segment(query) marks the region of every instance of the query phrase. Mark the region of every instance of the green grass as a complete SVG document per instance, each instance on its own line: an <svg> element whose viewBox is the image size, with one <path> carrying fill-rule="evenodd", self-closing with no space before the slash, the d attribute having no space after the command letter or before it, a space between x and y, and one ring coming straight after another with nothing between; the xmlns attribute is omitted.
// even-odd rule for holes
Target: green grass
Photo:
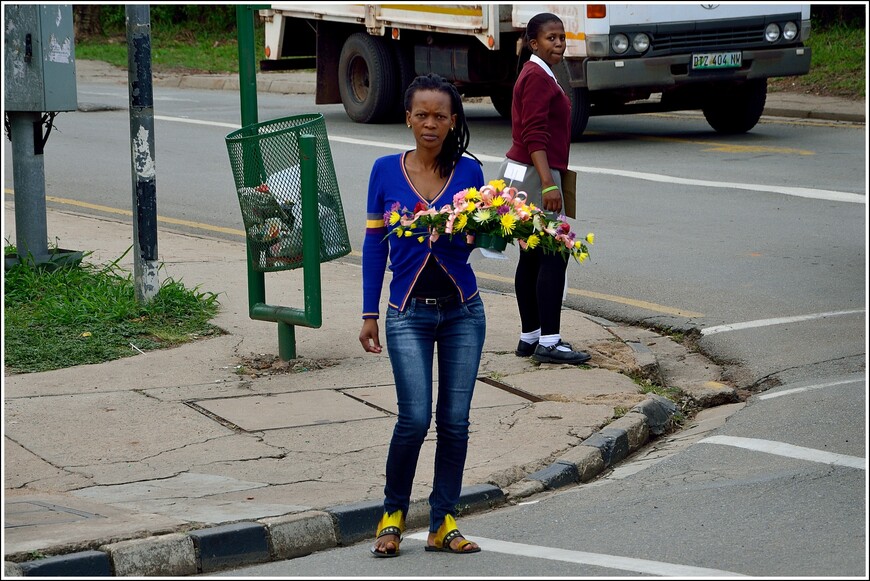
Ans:
<svg viewBox="0 0 870 581"><path fill-rule="evenodd" d="M807 43L812 49L811 71L805 76L773 78L769 82L770 92L788 91L858 99L864 99L866 90L865 29L837 25L813 28ZM237 73L239 60L236 33L204 29L195 31L181 26L152 24L152 68L155 73ZM104 37L76 39L76 58L103 61L126 68L128 63L127 56L126 37L122 29ZM264 25L258 22L255 27L255 48L257 61L264 60Z"/></svg>
<svg viewBox="0 0 870 581"><path fill-rule="evenodd" d="M237 39L235 33L225 33L209 31L197 31L176 27L154 27L152 29L152 69L154 73L237 73L239 60ZM104 61L119 67L128 68L128 59L126 35L122 32L101 37L77 39L75 49L76 59ZM264 58L264 28L261 23L255 27L255 57L258 62Z"/></svg>
<svg viewBox="0 0 870 581"><path fill-rule="evenodd" d="M216 294L187 288L180 282L170 278L163 281L157 295L142 305L136 299L132 275L117 266L120 259L100 267L84 262L51 270L23 262L5 272L4 307L5 329L4 335L6 371L15 373L44 371L84 364L98 363L138 354L137 348L145 352L178 345L198 338L222 334L221 330L207 322L217 313L218 303Z"/></svg>
<svg viewBox="0 0 870 581"><path fill-rule="evenodd" d="M772 79L769 84L770 91L792 91L827 96L835 96L854 99L864 99L866 94L866 61L865 57L866 29L840 26L834 26L811 31L807 44L812 50L811 68L807 75Z"/></svg>

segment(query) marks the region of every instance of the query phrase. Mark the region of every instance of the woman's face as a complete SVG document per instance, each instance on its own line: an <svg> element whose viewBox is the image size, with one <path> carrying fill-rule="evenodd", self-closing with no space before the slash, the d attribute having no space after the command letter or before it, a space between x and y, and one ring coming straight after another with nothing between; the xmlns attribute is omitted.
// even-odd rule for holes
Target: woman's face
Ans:
<svg viewBox="0 0 870 581"><path fill-rule="evenodd" d="M412 129L418 149L431 149L439 152L447 135L456 123L456 114L452 114L451 100L448 93L436 90L417 90L413 95L410 110L406 112L406 120Z"/></svg>
<svg viewBox="0 0 870 581"><path fill-rule="evenodd" d="M561 62L566 48L566 36L563 24L558 21L550 21L542 25L538 32L536 38L530 40L530 47L533 53L546 62L551 67Z"/></svg>

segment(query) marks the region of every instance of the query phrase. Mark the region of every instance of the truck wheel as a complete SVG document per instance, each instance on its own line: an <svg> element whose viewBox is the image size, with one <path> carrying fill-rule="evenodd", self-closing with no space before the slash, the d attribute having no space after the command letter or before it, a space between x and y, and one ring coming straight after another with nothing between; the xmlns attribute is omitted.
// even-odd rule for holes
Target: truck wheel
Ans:
<svg viewBox="0 0 870 581"><path fill-rule="evenodd" d="M574 88L570 88L568 93L571 103L571 142L579 141L586 128L590 114L590 101L588 89L584 87L578 87Z"/></svg>
<svg viewBox="0 0 870 581"><path fill-rule="evenodd" d="M704 116L712 128L719 133L728 134L739 134L747 132L755 126L762 115L766 101L767 85L767 79L753 79L740 84L726 87L716 87L711 93L711 97L706 105L702 108Z"/></svg>
<svg viewBox="0 0 870 581"><path fill-rule="evenodd" d="M507 88L491 94L490 97L492 104L501 117L505 119L511 119L512 111L512 101L513 97L511 88Z"/></svg>
<svg viewBox="0 0 870 581"><path fill-rule="evenodd" d="M365 123L376 123L384 121L393 110L398 89L393 60L391 51L383 39L362 32L352 34L345 42L340 54L338 70L339 78L339 91L343 105L349 117L356 122Z"/></svg>
<svg viewBox="0 0 870 581"><path fill-rule="evenodd" d="M554 68L554 73L560 85L569 97L571 104L571 117L570 121L571 135L571 142L579 141L587 125L590 114L590 99L588 89L584 87L570 87L570 76L567 64L564 60L559 65Z"/></svg>
<svg viewBox="0 0 870 581"><path fill-rule="evenodd" d="M406 49L397 41L390 41L394 59L398 74L397 80L396 101L394 108L394 112L392 116L396 122L405 122L406 118L406 110L404 102L405 93L410 84L416 77L414 58L410 51Z"/></svg>

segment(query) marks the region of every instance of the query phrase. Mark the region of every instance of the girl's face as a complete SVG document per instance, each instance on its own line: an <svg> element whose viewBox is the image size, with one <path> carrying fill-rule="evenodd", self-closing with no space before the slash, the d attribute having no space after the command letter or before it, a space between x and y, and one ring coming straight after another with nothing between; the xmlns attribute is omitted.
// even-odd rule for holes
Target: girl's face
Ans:
<svg viewBox="0 0 870 581"><path fill-rule="evenodd" d="M452 113L451 99L448 93L436 90L416 90L412 97L410 110L406 112L406 121L411 126L418 149L429 149L440 151L445 138L456 122L456 114Z"/></svg>
<svg viewBox="0 0 870 581"><path fill-rule="evenodd" d="M561 62L566 48L566 36L563 24L558 21L550 21L542 25L538 32L536 38L530 40L530 48L533 53L547 63L551 67L556 65Z"/></svg>

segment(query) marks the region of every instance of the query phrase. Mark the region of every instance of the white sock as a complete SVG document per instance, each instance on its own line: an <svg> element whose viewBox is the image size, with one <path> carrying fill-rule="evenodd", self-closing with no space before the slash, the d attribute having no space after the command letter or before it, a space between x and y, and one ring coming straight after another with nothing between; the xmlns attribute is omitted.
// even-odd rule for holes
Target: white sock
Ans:
<svg viewBox="0 0 870 581"><path fill-rule="evenodd" d="M560 334L555 334L551 335L542 335L539 340L540 344L545 347L549 347L555 345L560 342L561 338ZM571 351L571 349L564 345L559 345L556 349L560 351L567 352Z"/></svg>
<svg viewBox="0 0 870 581"><path fill-rule="evenodd" d="M526 333L521 333L520 340L526 343L531 345L538 341L541 335L541 331L540 328L532 332Z"/></svg>

